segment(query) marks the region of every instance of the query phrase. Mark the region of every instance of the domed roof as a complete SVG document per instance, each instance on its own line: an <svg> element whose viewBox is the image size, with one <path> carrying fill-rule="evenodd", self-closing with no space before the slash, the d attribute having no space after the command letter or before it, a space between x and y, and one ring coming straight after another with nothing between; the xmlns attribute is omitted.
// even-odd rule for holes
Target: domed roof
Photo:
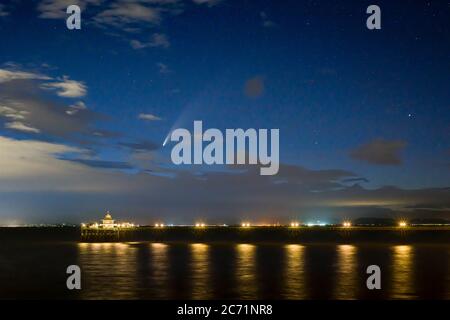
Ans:
<svg viewBox="0 0 450 320"><path fill-rule="evenodd" d="M112 220L112 217L109 212L107 212L104 218L104 220Z"/></svg>

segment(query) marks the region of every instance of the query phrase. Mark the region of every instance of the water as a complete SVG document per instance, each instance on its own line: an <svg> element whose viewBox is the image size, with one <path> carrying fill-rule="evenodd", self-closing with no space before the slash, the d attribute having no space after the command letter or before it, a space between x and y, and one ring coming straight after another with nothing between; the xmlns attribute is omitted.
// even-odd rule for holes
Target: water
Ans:
<svg viewBox="0 0 450 320"><path fill-rule="evenodd" d="M358 299L450 299L450 244L424 244L404 245L382 244L284 244L175 244L140 242L132 243L23 242L12 242L0 247L0 298L119 299ZM82 291L70 291L66 289L66 266L76 264L82 268ZM370 291L366 288L366 267L371 264L380 265L382 272L382 290Z"/></svg>

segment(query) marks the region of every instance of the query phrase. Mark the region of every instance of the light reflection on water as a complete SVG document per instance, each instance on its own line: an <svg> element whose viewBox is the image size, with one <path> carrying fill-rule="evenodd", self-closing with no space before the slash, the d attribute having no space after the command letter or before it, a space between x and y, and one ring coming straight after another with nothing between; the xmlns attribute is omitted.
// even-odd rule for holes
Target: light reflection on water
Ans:
<svg viewBox="0 0 450 320"><path fill-rule="evenodd" d="M414 292L414 282L413 266L414 250L411 245L397 245L392 247L393 252L392 263L392 279L391 283L392 285L391 298L396 299L408 299L417 298Z"/></svg>
<svg viewBox="0 0 450 320"><path fill-rule="evenodd" d="M238 244L236 247L237 252L236 263L237 292L237 293L241 299L257 299L257 284L255 272L255 258L256 246L249 244Z"/></svg>
<svg viewBox="0 0 450 320"><path fill-rule="evenodd" d="M209 245L199 243L195 243L190 245L191 255L191 276L192 299L207 299L211 298L211 291L212 287L210 281Z"/></svg>
<svg viewBox="0 0 450 320"><path fill-rule="evenodd" d="M416 281L420 270L421 279L434 274L433 280L441 284L442 291L432 292L433 298L450 299L450 271L446 268L450 261L450 247L445 245L433 247L433 256L438 256L441 262L428 266L429 250L417 248L413 245L377 245L373 246L355 245L301 245L297 244L277 245L229 244L225 245L205 244L180 244L146 243L77 243L77 262L82 270L82 289L79 294L79 298L86 299L170 299L184 297L195 299L212 299L216 298L251 299L260 298L272 293L274 298L297 299L308 299L312 297L337 299L380 298L398 299L427 298L422 294L428 292L423 281ZM367 263L379 264L382 268L382 282L386 284L376 296L365 288L366 275L364 271ZM417 271L417 261L421 261L424 267ZM377 257L375 262L371 252L380 252ZM314 279L331 279L319 283ZM224 266L229 271L229 273L223 271Z"/></svg>
<svg viewBox="0 0 450 320"><path fill-rule="evenodd" d="M336 285L334 291L334 299L343 299L347 300L352 299L356 299L358 285L357 256L357 250L356 246L352 245L338 245L337 247L338 259L336 269Z"/></svg>
<svg viewBox="0 0 450 320"><path fill-rule="evenodd" d="M80 289L81 298L90 299L135 299L139 298L137 290L138 286L137 271L137 261L136 257L137 249L133 246L123 243L81 243L78 245L79 253L79 261L82 271L82 284L84 288Z"/></svg>
<svg viewBox="0 0 450 320"><path fill-rule="evenodd" d="M165 299L169 298L168 287L168 269L169 265L168 258L168 245L161 243L151 243L150 246L151 249L150 282L152 289L155 293L156 298Z"/></svg>
<svg viewBox="0 0 450 320"><path fill-rule="evenodd" d="M284 273L285 277L285 281L283 289L283 297L287 299L306 299L307 297L305 276L304 257L304 246L296 244L291 244L284 246L286 254L286 261Z"/></svg>
<svg viewBox="0 0 450 320"><path fill-rule="evenodd" d="M444 287L446 287L446 293L447 291L446 298L448 300L450 300L450 268L448 268L447 271L446 280L446 284L448 284ZM447 256L447 260L449 263L446 264L449 265L450 265L450 250L449 249Z"/></svg>

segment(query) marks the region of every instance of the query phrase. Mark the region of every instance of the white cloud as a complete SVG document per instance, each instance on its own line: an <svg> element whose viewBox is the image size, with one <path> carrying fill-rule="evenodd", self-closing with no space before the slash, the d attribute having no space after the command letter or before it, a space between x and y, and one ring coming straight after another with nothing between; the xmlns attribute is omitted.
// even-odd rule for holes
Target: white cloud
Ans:
<svg viewBox="0 0 450 320"><path fill-rule="evenodd" d="M23 120L28 113L27 111L23 111L15 110L15 109L4 105L0 105L0 117L2 116L8 119L19 120Z"/></svg>
<svg viewBox="0 0 450 320"><path fill-rule="evenodd" d="M66 110L66 113L69 115L73 115L77 113L81 110L86 110L87 108L84 102L80 101L79 101L74 104L69 106L69 110Z"/></svg>
<svg viewBox="0 0 450 320"><path fill-rule="evenodd" d="M37 9L40 14L39 17L46 19L63 19L67 17L66 9L70 5L79 5L87 22L102 27L111 26L126 32L139 32L159 24L162 20L164 15L168 14L173 15L183 12L184 6L181 0L116 0L112 1L102 0L43 0L38 4ZM99 6L94 10L84 10L89 6Z"/></svg>
<svg viewBox="0 0 450 320"><path fill-rule="evenodd" d="M5 127L9 129L20 131L31 133L39 133L40 131L40 130L26 125L23 123L19 121L14 121L5 124Z"/></svg>
<svg viewBox="0 0 450 320"><path fill-rule="evenodd" d="M80 101L76 102L75 104L71 105L70 104L70 108L73 108L79 110L83 110L87 109L87 108L84 102Z"/></svg>
<svg viewBox="0 0 450 320"><path fill-rule="evenodd" d="M130 44L133 49L142 49L147 47L147 45L146 44L141 42L141 41L133 39L133 40L130 41Z"/></svg>
<svg viewBox="0 0 450 320"><path fill-rule="evenodd" d="M75 192L108 192L112 190L118 191L120 183L118 179L122 178L122 175L106 172L80 164L74 162L57 159L61 154L68 153L73 153L86 154L86 150L60 144L44 142L32 140L18 140L0 136L0 167L4 169L0 171L0 191L15 191L19 192L36 191L41 192L45 191L64 192L70 191Z"/></svg>
<svg viewBox="0 0 450 320"><path fill-rule="evenodd" d="M94 19L98 24L105 25L109 25L122 28L128 24L133 23L145 22L154 24L158 24L161 20L160 11L158 8L149 7L137 2L121 2L119 3L114 3L107 9L98 14Z"/></svg>
<svg viewBox="0 0 450 320"><path fill-rule="evenodd" d="M168 48L170 44L166 36L160 33L155 33L150 41L139 39L132 39L129 34L148 34L154 28L159 26L166 17L173 17L183 12L186 8L186 3L182 0L115 0L111 1L103 0L42 0L37 7L40 18L49 19L63 19L67 17L66 10L67 6L74 4L79 5L87 22L91 24L106 30L110 27L117 28L114 31L108 30L108 33L120 36L127 40L134 49L141 49L151 47L159 47ZM211 7L217 5L222 0L193 0L194 3ZM84 10L88 7L97 6L94 10Z"/></svg>
<svg viewBox="0 0 450 320"><path fill-rule="evenodd" d="M35 73L29 72L18 71L12 70L0 69L0 83L3 83L15 80L51 80L51 78L47 76Z"/></svg>
<svg viewBox="0 0 450 320"><path fill-rule="evenodd" d="M55 95L66 98L75 98L86 94L87 89L83 82L71 80L67 77L59 77L53 78L30 72L5 70L0 69L1 82L7 82L0 86L0 128L19 130L25 133L43 133L56 137L75 139L75 135L86 134L91 137L94 130L94 122L100 118L99 114L88 110L83 101L78 100L72 101L67 105L59 99L48 99L48 94L42 94L45 89ZM47 79L45 80L34 80L36 79Z"/></svg>
<svg viewBox="0 0 450 320"><path fill-rule="evenodd" d="M0 69L0 83L4 83L16 80L36 80L55 81L53 82L48 82L41 85L42 89L57 89L57 95L61 97L66 97L73 98L78 97L85 96L87 92L87 87L83 82L72 80L70 80L68 76L64 76L61 78L55 79L49 76L38 73L15 70Z"/></svg>
<svg viewBox="0 0 450 320"><path fill-rule="evenodd" d="M56 167L52 166L51 163L55 154L66 152L76 151L75 149L62 145L30 140L17 140L0 136L0 146L3 151L0 157L0 166L6 170L0 170L0 177L3 179L13 178L20 179L26 176L44 175L54 173Z"/></svg>
<svg viewBox="0 0 450 320"><path fill-rule="evenodd" d="M149 47L158 47L167 48L171 45L166 35L164 34L158 33L154 33L156 34L153 34L150 41L148 42L142 42L138 40L132 40L130 41L130 45L135 49L141 49Z"/></svg>
<svg viewBox="0 0 450 320"><path fill-rule="evenodd" d="M138 118L142 120L151 121L155 121L162 120L161 118L152 114L146 114L142 113L138 115Z"/></svg>
<svg viewBox="0 0 450 320"><path fill-rule="evenodd" d="M85 96L87 92L87 87L83 82L72 80L70 80L68 76L64 76L60 82L48 83L43 84L41 88L48 89L57 89L57 95L61 97L65 97L72 98Z"/></svg>

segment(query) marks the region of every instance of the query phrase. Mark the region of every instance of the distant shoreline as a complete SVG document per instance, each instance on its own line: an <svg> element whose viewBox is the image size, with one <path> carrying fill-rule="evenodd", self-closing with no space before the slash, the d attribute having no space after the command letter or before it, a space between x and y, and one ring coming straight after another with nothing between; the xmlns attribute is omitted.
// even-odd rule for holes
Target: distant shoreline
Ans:
<svg viewBox="0 0 450 320"><path fill-rule="evenodd" d="M252 227L246 228L235 226L222 227L210 226L202 228L179 226L159 228L151 227L141 227L125 230L121 230L118 234L98 232L97 234L81 237L81 229L77 227L0 227L0 241L65 241L88 242L124 242L137 241L160 242L174 242L197 243L201 242L248 243L344 243L380 242L389 243L437 243L450 244L450 226L411 226L404 228L395 227L361 226L356 226L348 228L332 226L318 227Z"/></svg>

